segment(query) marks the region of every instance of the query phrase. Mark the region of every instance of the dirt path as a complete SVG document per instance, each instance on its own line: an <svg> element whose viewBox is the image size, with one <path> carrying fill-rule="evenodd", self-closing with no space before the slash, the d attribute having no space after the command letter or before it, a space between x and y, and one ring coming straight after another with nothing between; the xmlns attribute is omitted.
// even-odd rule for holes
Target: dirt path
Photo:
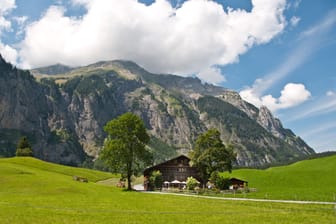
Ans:
<svg viewBox="0 0 336 224"><path fill-rule="evenodd" d="M314 201L305 201L285 200L280 200L262 199L258 199L238 198L229 198L221 197L209 196L195 195L185 194L173 193L159 192L155 192L143 191L144 193L161 194L172 195L188 197L204 198L218 200L222 200L239 201L243 201L262 202L281 203L300 204L312 204L331 205L335 205L335 210L336 208L336 202L332 202Z"/></svg>

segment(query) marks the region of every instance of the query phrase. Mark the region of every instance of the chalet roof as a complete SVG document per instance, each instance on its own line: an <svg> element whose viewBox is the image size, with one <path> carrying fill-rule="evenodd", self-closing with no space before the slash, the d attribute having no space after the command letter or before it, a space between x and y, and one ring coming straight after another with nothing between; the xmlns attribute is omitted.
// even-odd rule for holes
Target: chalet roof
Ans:
<svg viewBox="0 0 336 224"><path fill-rule="evenodd" d="M151 167L146 168L144 171L145 172L149 170L155 169L155 168L163 165L167 163L171 163L169 162L179 159L188 159L186 160L190 161L190 158L185 155L180 155L171 159L155 165Z"/></svg>
<svg viewBox="0 0 336 224"><path fill-rule="evenodd" d="M247 183L249 182L241 179L235 178L230 178L230 181L238 181L246 183Z"/></svg>

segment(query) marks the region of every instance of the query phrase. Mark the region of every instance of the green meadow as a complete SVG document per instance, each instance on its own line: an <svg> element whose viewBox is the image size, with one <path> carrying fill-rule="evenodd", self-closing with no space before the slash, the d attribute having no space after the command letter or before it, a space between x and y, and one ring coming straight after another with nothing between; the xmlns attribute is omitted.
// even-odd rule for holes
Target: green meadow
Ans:
<svg viewBox="0 0 336 224"><path fill-rule="evenodd" d="M9 159L0 159L0 224L27 223L31 224L48 223L169 223L266 223L336 223L336 211L334 205L324 205L273 203L266 202L232 201L171 195L163 195L124 191L115 187L97 184L97 181L109 178L118 178L112 174L96 171L63 166L44 162L31 158L13 158ZM73 181L73 175L89 178L89 183ZM251 179L251 184L255 181Z"/></svg>
<svg viewBox="0 0 336 224"><path fill-rule="evenodd" d="M228 177L236 177L248 181L250 188L256 188L258 192L252 192L248 194L237 194L233 196L238 197L258 198L275 199L298 200L326 201L336 202L336 156L330 156L328 157L301 161L287 166L273 167L265 170L247 169L243 169L233 170L231 174L225 173L224 175ZM231 197L233 195L227 195Z"/></svg>

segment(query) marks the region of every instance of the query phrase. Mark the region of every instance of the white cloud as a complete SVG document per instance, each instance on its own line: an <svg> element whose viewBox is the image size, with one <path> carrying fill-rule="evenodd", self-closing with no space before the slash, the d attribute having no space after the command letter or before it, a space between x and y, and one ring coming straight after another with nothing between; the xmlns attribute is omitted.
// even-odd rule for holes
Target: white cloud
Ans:
<svg viewBox="0 0 336 224"><path fill-rule="evenodd" d="M333 91L329 91L325 96L318 97L306 104L302 107L295 111L292 116L289 116L285 118L287 122L291 122L304 119L328 115L334 115L336 111L336 95Z"/></svg>
<svg viewBox="0 0 336 224"><path fill-rule="evenodd" d="M13 21L14 19L17 23L17 24L21 26L24 25L28 18L27 16L23 16L19 17L13 17Z"/></svg>
<svg viewBox="0 0 336 224"><path fill-rule="evenodd" d="M220 78L218 73L213 66L234 63L239 60L239 56L245 53L255 45L266 43L284 30L286 22L283 12L286 6L286 0L252 0L253 9L249 12L239 9L235 10L231 9L225 11L221 5L213 1L203 0L189 0L175 8L166 0L157 0L152 4L147 6L135 0L71 0L75 4L80 4L87 8L87 13L80 18L68 17L64 15L64 9L60 7L51 7L40 20L29 25L26 30L26 35L21 45L20 56L22 63L32 67L44 66L56 63L61 63L76 66L95 62L101 60L124 59L133 60L152 72L163 73L175 73L183 75L200 74L207 82L222 82L224 78ZM212 71L210 75L205 75L204 71Z"/></svg>
<svg viewBox="0 0 336 224"><path fill-rule="evenodd" d="M294 1L293 5L294 9L297 9L299 6L302 0L294 0Z"/></svg>
<svg viewBox="0 0 336 224"><path fill-rule="evenodd" d="M28 17L26 16L22 16L18 17L14 17L11 19L17 23L17 25L15 37L17 39L22 38L23 33L24 35L25 30L25 26L28 19Z"/></svg>
<svg viewBox="0 0 336 224"><path fill-rule="evenodd" d="M0 0L0 37L1 35L1 30L6 30L10 29L11 25L11 23L7 18L6 20L6 15L13 9L16 7L15 2L15 0Z"/></svg>
<svg viewBox="0 0 336 224"><path fill-rule="evenodd" d="M10 12L12 9L16 8L15 1L16 0L0 0L0 53L5 59L6 60L14 64L16 64L16 60L18 56L18 54L16 50L10 46L3 43L2 43L1 39L2 33L4 30L6 31L11 29L11 21L6 18L6 17Z"/></svg>
<svg viewBox="0 0 336 224"><path fill-rule="evenodd" d="M290 23L292 27L293 27L297 26L301 19L302 18L294 16L290 19Z"/></svg>
<svg viewBox="0 0 336 224"><path fill-rule="evenodd" d="M299 5L300 7L301 1L302 0L292 0L292 1L288 3L287 7L289 8L293 8L294 10L298 9Z"/></svg>
<svg viewBox="0 0 336 224"><path fill-rule="evenodd" d="M0 52L4 59L9 62L13 64L16 64L18 55L17 50L8 45L5 45L0 42Z"/></svg>
<svg viewBox="0 0 336 224"><path fill-rule="evenodd" d="M0 0L0 12L5 11L12 9L16 7L15 4L15 0Z"/></svg>
<svg viewBox="0 0 336 224"><path fill-rule="evenodd" d="M333 91L328 91L326 94L326 96L331 96L329 97L336 96L336 93Z"/></svg>
<svg viewBox="0 0 336 224"><path fill-rule="evenodd" d="M247 91L250 93L248 94L245 92L244 94L250 95L249 99L255 98L259 98L269 89L278 82L283 79L287 76L292 73L306 61L315 51L319 49L319 44L321 40L314 35L321 35L321 33L313 33L310 35L308 35L303 38L300 37L300 42L297 47L293 49L285 60L276 68L273 71L261 78L256 79L252 86L253 87L247 87L242 91ZM325 33L330 27L330 26L326 28L320 32ZM253 100L248 102L253 104ZM253 93L253 97L251 96Z"/></svg>
<svg viewBox="0 0 336 224"><path fill-rule="evenodd" d="M202 80L207 80L209 83L214 84L218 84L226 81L225 76L222 74L220 69L216 67L212 67L201 70L196 76Z"/></svg>
<svg viewBox="0 0 336 224"><path fill-rule="evenodd" d="M281 108L286 108L298 105L304 102L310 98L311 94L305 87L303 84L288 83L281 92L281 95L278 101L279 105L281 105Z"/></svg>
<svg viewBox="0 0 336 224"><path fill-rule="evenodd" d="M334 10L327 14L325 18L317 24L306 31L302 32L298 40L299 44L280 65L275 70L261 78L257 79L253 84L252 87L247 87L240 92L241 97L256 106L266 105L270 109L274 111L285 108L292 107L301 103L308 99L310 95L309 91L305 89L304 85L298 84L290 85L286 85L284 89L281 93L281 97L277 99L272 96L264 93L279 81L295 71L299 67L315 52L320 49L320 44L321 44L331 28L336 24L336 11ZM303 94L301 100L299 97L299 93Z"/></svg>
<svg viewBox="0 0 336 224"><path fill-rule="evenodd" d="M303 133L302 135L306 138L314 137L315 136L320 135L318 136L325 135L328 131L335 130L336 130L336 123L332 122L327 122L329 123L322 123L324 124L319 123L318 126L311 127L306 129Z"/></svg>
<svg viewBox="0 0 336 224"><path fill-rule="evenodd" d="M263 105L262 101L259 95L260 94L257 94L253 88L248 87L244 89L239 93L243 100L244 100L256 106L257 107L259 107Z"/></svg>
<svg viewBox="0 0 336 224"><path fill-rule="evenodd" d="M0 15L4 15L8 13L8 11L12 10L12 9L16 8L15 1L16 0L0 0Z"/></svg>
<svg viewBox="0 0 336 224"><path fill-rule="evenodd" d="M300 39L304 39L314 37L320 37L321 35L325 35L336 23L336 9L334 9L327 13L327 14L323 20L314 26L302 33L301 34Z"/></svg>
<svg viewBox="0 0 336 224"><path fill-rule="evenodd" d="M308 108L304 108L304 110L300 112L297 116L293 116L289 121L293 121L306 118L309 117L320 116L322 115L331 113L336 112L336 97L335 95L333 96L328 96L324 98L321 98L317 101L310 105L309 106Z"/></svg>
<svg viewBox="0 0 336 224"><path fill-rule="evenodd" d="M75 5L83 5L88 6L90 2L93 2L90 0L71 0L71 2Z"/></svg>
<svg viewBox="0 0 336 224"><path fill-rule="evenodd" d="M336 150L336 140L335 135L336 137L335 127L329 127L331 128L325 130L321 130L312 135L308 135L305 133L302 134L302 137L305 139L309 138L309 145L313 147L316 152L321 152L325 151ZM318 127L313 127L310 129L314 130L315 128L319 129L319 125Z"/></svg>
<svg viewBox="0 0 336 224"><path fill-rule="evenodd" d="M283 89L279 98L275 98L271 95L267 95L260 97L255 94L251 88L246 89L240 92L241 97L245 100L259 107L263 105L270 109L273 113L274 112L280 109L284 109L294 107L299 105L306 101L310 98L311 94L305 87L303 84L288 83Z"/></svg>

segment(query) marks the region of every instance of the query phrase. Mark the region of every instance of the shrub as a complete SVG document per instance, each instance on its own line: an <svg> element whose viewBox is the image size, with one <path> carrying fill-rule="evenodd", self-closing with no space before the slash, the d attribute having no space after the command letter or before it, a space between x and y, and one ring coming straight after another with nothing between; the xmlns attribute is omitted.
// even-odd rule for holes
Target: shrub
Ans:
<svg viewBox="0 0 336 224"><path fill-rule="evenodd" d="M24 156L28 157L29 156L33 156L33 153L31 149L29 148L18 148L16 151L16 156L20 156L24 157Z"/></svg>
<svg viewBox="0 0 336 224"><path fill-rule="evenodd" d="M216 188L221 190L225 190L229 189L229 188L231 184L231 182L229 178L226 178L222 176L217 172L213 172L210 179L213 184L214 184Z"/></svg>
<svg viewBox="0 0 336 224"><path fill-rule="evenodd" d="M196 181L198 180L192 177L188 177L186 182L186 186L188 190L195 190L196 187L198 187L199 183L200 182Z"/></svg>
<svg viewBox="0 0 336 224"><path fill-rule="evenodd" d="M225 178L220 176L217 180L215 184L217 188L221 190L225 190L229 189L229 188L231 184L231 182L229 178Z"/></svg>
<svg viewBox="0 0 336 224"><path fill-rule="evenodd" d="M162 187L163 181L162 173L161 172L157 170L152 172L150 177L149 178L149 188L152 190L154 190Z"/></svg>

